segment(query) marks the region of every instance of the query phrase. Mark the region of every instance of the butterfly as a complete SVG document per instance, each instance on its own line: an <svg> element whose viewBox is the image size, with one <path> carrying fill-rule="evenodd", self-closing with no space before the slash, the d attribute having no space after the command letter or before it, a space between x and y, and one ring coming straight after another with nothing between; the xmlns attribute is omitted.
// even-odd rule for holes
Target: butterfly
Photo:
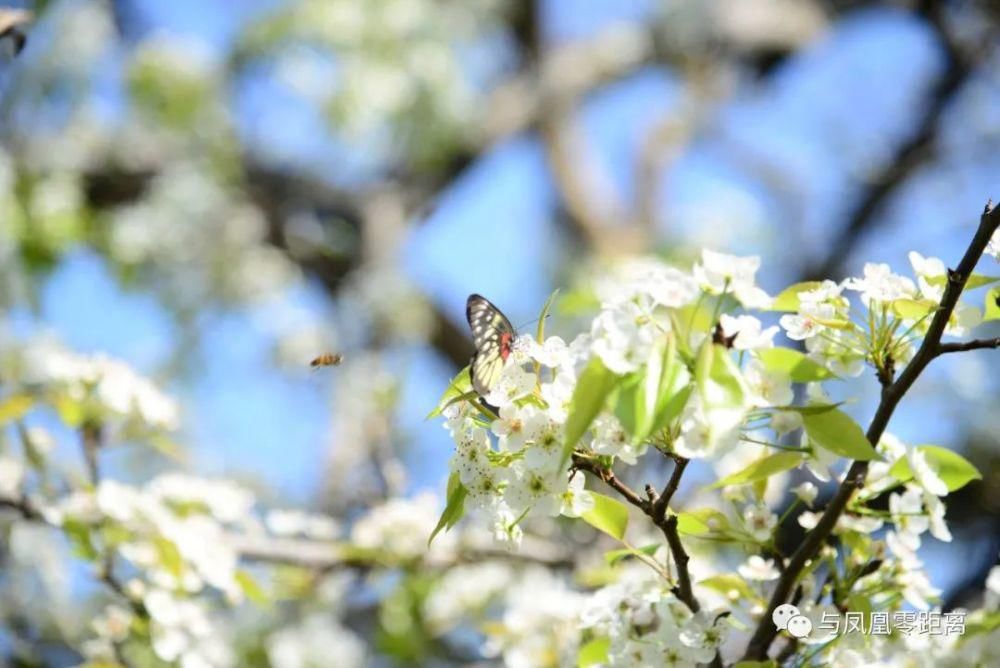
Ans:
<svg viewBox="0 0 1000 668"><path fill-rule="evenodd" d="M470 363L470 375L473 389L481 396L487 395L496 383L505 363L511 352L512 345L516 335L515 330L506 316L487 299L477 294L472 294L467 298L466 314L472 333L476 351Z"/></svg>

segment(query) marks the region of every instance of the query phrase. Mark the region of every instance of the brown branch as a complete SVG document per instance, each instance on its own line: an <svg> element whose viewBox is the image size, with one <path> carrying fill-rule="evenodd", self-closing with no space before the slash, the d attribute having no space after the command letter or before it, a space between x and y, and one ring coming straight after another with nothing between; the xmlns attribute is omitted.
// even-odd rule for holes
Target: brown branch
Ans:
<svg viewBox="0 0 1000 668"><path fill-rule="evenodd" d="M1000 226L1000 208L987 204L980 221L978 229L956 270L949 271L947 285L938 310L935 314L919 349L901 374L894 382L883 388L879 405L866 433L867 440L874 445L879 442L898 404L925 368L938 354L941 338L963 290L992 235ZM770 618L776 608L787 600L803 568L817 553L832 531L854 492L864 485L868 468L868 461L854 461L814 529L808 533L790 559L783 574L778 580L768 606L748 644L743 660L763 660L777 632Z"/></svg>
<svg viewBox="0 0 1000 668"><path fill-rule="evenodd" d="M1000 348L1000 337L992 339L980 339L963 342L943 343L938 346L937 355L983 349L996 349Z"/></svg>
<svg viewBox="0 0 1000 668"><path fill-rule="evenodd" d="M681 477L689 461L688 459L681 457L674 458L675 466L670 478L662 493L660 493L653 504L652 511L656 517L664 517L669 503L678 488Z"/></svg>
<svg viewBox="0 0 1000 668"><path fill-rule="evenodd" d="M677 584L673 592L691 611L697 613L701 606L693 594L688 565L690 559L683 546L678 532L676 515L665 515L666 505L676 491L687 460L682 458L676 458L677 464L662 494L658 496L650 485L646 487L648 499L644 499L627 485L619 480L611 469L603 467L593 460L573 455L573 468L589 472L597 477L621 495L624 499L647 515L665 536L671 553L677 566Z"/></svg>

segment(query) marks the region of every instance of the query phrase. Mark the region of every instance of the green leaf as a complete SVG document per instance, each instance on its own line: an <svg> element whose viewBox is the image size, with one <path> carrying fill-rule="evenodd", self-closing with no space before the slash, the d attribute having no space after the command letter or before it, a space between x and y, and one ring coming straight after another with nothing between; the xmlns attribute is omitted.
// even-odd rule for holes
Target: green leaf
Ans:
<svg viewBox="0 0 1000 668"><path fill-rule="evenodd" d="M1000 288L992 288L987 294L985 299L984 314L983 321L1000 320Z"/></svg>
<svg viewBox="0 0 1000 668"><path fill-rule="evenodd" d="M0 400L0 428L10 422L20 419L29 412L34 403L34 399L31 395L24 393L20 393L11 395Z"/></svg>
<svg viewBox="0 0 1000 668"><path fill-rule="evenodd" d="M803 415L804 428L810 440L818 446L842 456L857 460L866 461L878 458L877 454L858 424L849 416L838 409L834 409L824 412Z"/></svg>
<svg viewBox="0 0 1000 668"><path fill-rule="evenodd" d="M937 309L938 305L937 301L926 299L919 300L913 299L897 299L892 302L892 309L895 314L900 317L909 320L919 320L926 317L931 314Z"/></svg>
<svg viewBox="0 0 1000 668"><path fill-rule="evenodd" d="M961 488L973 480L982 479L982 475L975 466L961 455L949 449L933 445L914 446L924 454L927 461L946 485L950 493ZM908 461L905 457L900 457L889 470L890 474L901 482L905 482L913 478L913 474Z"/></svg>
<svg viewBox="0 0 1000 668"><path fill-rule="evenodd" d="M156 536L153 542L160 561L165 570L179 580L183 576L184 564L183 557L174 542L162 536Z"/></svg>
<svg viewBox="0 0 1000 668"><path fill-rule="evenodd" d="M545 322L551 309L555 302L560 291L556 289L548 297L543 306L539 316L536 332L536 340L540 345L544 340Z"/></svg>
<svg viewBox="0 0 1000 668"><path fill-rule="evenodd" d="M704 579L697 583L714 590L733 600L735 592L737 598L752 600L758 598L749 585L739 576L732 574L720 574Z"/></svg>
<svg viewBox="0 0 1000 668"><path fill-rule="evenodd" d="M658 432L665 427L680 414L694 389L691 383L691 374L678 356L675 336L670 336L662 354L659 375L659 381L655 386L655 401L651 402L651 422L645 436ZM647 380L647 402L649 402L651 385Z"/></svg>
<svg viewBox="0 0 1000 668"><path fill-rule="evenodd" d="M768 310L786 312L797 312L800 307L799 294L817 289L822 285L822 281L808 281L794 284L785 289L774 298Z"/></svg>
<svg viewBox="0 0 1000 668"><path fill-rule="evenodd" d="M777 663L773 660L751 661L740 661L733 666L733 668L777 668Z"/></svg>
<svg viewBox="0 0 1000 668"><path fill-rule="evenodd" d="M711 485L710 489L720 488L725 486L745 484L767 479L771 476L797 467L802 463L803 457L800 453L790 452L780 452L755 461L745 468L722 479Z"/></svg>
<svg viewBox="0 0 1000 668"><path fill-rule="evenodd" d="M448 530L456 524L464 514L464 503L467 492L466 488L462 485L457 472L452 472L449 478L447 488L447 499L446 506L436 526L428 539L428 548L436 536L442 529Z"/></svg>
<svg viewBox="0 0 1000 668"><path fill-rule="evenodd" d="M628 522L628 509L624 504L614 499L595 492L591 492L595 502L594 507L581 516L587 523L619 540L624 538Z"/></svg>
<svg viewBox="0 0 1000 668"><path fill-rule="evenodd" d="M269 604L269 600L267 595L260 586L250 574L250 573L239 568L235 573L235 581L240 587L247 599L256 604L261 606Z"/></svg>
<svg viewBox="0 0 1000 668"><path fill-rule="evenodd" d="M565 427L565 440L560 465L560 469L568 461L575 447L605 404L608 397L615 388L621 377L605 367L598 356L593 356L580 376L572 397Z"/></svg>
<svg viewBox="0 0 1000 668"><path fill-rule="evenodd" d="M798 413L803 416L808 415L813 415L828 412L844 404L844 401L831 404L811 404L803 406L783 406L775 407L776 410L785 411L793 411Z"/></svg>
<svg viewBox="0 0 1000 668"><path fill-rule="evenodd" d="M972 274L967 281L964 290L970 290L992 284L1000 281L1000 277L990 276L979 274ZM941 287L947 285L947 275L943 274L941 275L925 277L929 284Z"/></svg>
<svg viewBox="0 0 1000 668"><path fill-rule="evenodd" d="M93 543L90 526L76 519L69 518L64 521L62 525L63 530L72 545L73 554L87 561L95 561L99 555Z"/></svg>
<svg viewBox="0 0 1000 668"><path fill-rule="evenodd" d="M639 442L641 438L640 434L648 421L645 412L645 380L647 376L647 370L645 367L640 370L624 376L619 383L613 399L614 413L628 434L632 436L633 442Z"/></svg>
<svg viewBox="0 0 1000 668"><path fill-rule="evenodd" d="M701 347L695 362L695 381L705 413L709 431L708 440L713 443L739 426L746 413L748 392L739 369L733 360L728 349L723 346L706 341Z"/></svg>
<svg viewBox="0 0 1000 668"><path fill-rule="evenodd" d="M636 556L640 554L644 554L651 557L655 554L660 547L660 544L653 544L638 548L626 548L609 551L604 554L604 558L608 566L612 566L621 560L630 556Z"/></svg>
<svg viewBox="0 0 1000 668"><path fill-rule="evenodd" d="M610 646L610 639L606 637L596 637L585 644L579 649L577 663L577 668L587 668L591 666L607 663L608 659L608 650Z"/></svg>
<svg viewBox="0 0 1000 668"><path fill-rule="evenodd" d="M757 351L757 356L767 370L773 373L782 373L788 375L793 382L801 383L819 381L838 377L823 366L817 363L798 350L786 348L771 348Z"/></svg>
<svg viewBox="0 0 1000 668"><path fill-rule="evenodd" d="M470 398L476 396L472 388L469 366L466 366L452 379L437 405L424 419L428 420L438 416L453 402L471 394Z"/></svg>
<svg viewBox="0 0 1000 668"><path fill-rule="evenodd" d="M729 528L729 523L724 513L714 508L703 508L694 510L677 513L677 526L679 533L687 535L701 535L716 531L724 531Z"/></svg>

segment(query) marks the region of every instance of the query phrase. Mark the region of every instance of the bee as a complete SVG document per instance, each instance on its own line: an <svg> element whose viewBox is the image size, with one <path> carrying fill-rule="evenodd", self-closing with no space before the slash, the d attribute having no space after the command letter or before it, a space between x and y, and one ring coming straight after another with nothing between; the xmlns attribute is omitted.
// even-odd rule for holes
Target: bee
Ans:
<svg viewBox="0 0 1000 668"><path fill-rule="evenodd" d="M316 357L310 362L310 366L315 370L324 367L337 366L342 362L343 358L342 354L326 353Z"/></svg>

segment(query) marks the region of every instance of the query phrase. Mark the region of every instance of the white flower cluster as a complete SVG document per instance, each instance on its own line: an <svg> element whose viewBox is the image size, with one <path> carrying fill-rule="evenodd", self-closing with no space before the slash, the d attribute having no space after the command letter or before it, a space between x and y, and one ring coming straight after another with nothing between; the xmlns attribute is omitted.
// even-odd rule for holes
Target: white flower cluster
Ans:
<svg viewBox="0 0 1000 668"><path fill-rule="evenodd" d="M561 580L545 569L530 568L515 582L507 586L504 598L504 615L499 624L492 628L485 649L486 655L502 655L503 665L512 668L536 668L540 666L574 665L577 654L577 644L579 633L578 611L584 599L582 594L571 589Z"/></svg>
<svg viewBox="0 0 1000 668"><path fill-rule="evenodd" d="M580 616L580 626L610 640L607 666L654 666L693 667L711 662L728 631L725 620L713 622L705 612L694 614L665 587L663 582L650 579L643 572L641 577L630 579L605 587L592 594L584 604Z"/></svg>
<svg viewBox="0 0 1000 668"><path fill-rule="evenodd" d="M436 633L443 633L469 620L474 619L476 614L482 612L492 600L507 589L514 576L511 567L505 563L487 561L480 563L456 566L448 570L434 588L424 602L424 614L427 622Z"/></svg>
<svg viewBox="0 0 1000 668"><path fill-rule="evenodd" d="M702 299L731 295L747 307L766 306L771 300L754 282L759 260L706 251L689 274L653 259L630 260L595 287L602 305L589 330L568 344L556 336L540 342L527 333L516 338L513 352L485 401L499 410L496 419L485 420L467 403L454 403L445 410L446 426L458 446L452 464L473 506L489 512L498 540L519 540L519 521L530 511L546 515L580 516L594 505L581 475L569 477L561 466L569 406L580 376L590 361L596 359L608 370L620 376L638 372L655 356L661 356L664 337L685 336L685 345L698 346L707 340L709 331L694 331L689 322ZM692 392L679 417L670 444L677 455L701 458L730 448L738 442L740 425L751 407L779 405L792 401L791 382L786 374L772 373L752 358L744 373L733 365L735 387L706 379L703 392ZM648 443L634 439L614 412L600 412L577 447L633 466L646 451ZM748 315L724 316L720 326L740 352L770 348L778 327L764 328L758 319ZM692 373L678 362L676 390L691 384Z"/></svg>
<svg viewBox="0 0 1000 668"><path fill-rule="evenodd" d="M62 393L72 402L99 407L102 419L115 418L125 421L126 426L165 431L175 430L179 424L179 408L174 400L160 391L154 383L136 373L126 363L102 354L80 355L50 343L40 343L29 346L24 352L24 381L29 384L38 383Z"/></svg>
<svg viewBox="0 0 1000 668"><path fill-rule="evenodd" d="M244 38L249 50L271 50L284 44L310 44L330 52L336 58L334 68L320 55L304 49L286 49L278 53L278 72L293 89L326 108L333 121L349 136L367 140L365 146L395 149L399 145L384 142L384 130L403 129L403 140L432 142L439 137L461 129L475 110L476 93L467 67L462 64L460 44L486 30L495 15L494 0L480 0L443 7L429 0L385 0L363 3L347 0L300 0L253 24ZM407 132L419 127L422 132Z"/></svg>
<svg viewBox="0 0 1000 668"><path fill-rule="evenodd" d="M865 263L862 277L850 277L838 284L829 280L797 293L798 313L782 316L780 323L789 338L803 341L812 358L824 364L833 372L843 376L855 376L861 373L866 361L876 363L889 354L895 364L906 363L913 354L915 337L909 335L926 329L947 283L947 270L942 260L912 252L908 256L918 282L892 272L887 264ZM945 330L946 334L961 336L980 323L983 315L979 308L959 301ZM867 313L856 322L852 320L850 300L842 294L846 290L856 292ZM881 344L886 350L877 350Z"/></svg>
<svg viewBox="0 0 1000 668"><path fill-rule="evenodd" d="M385 555L398 559L416 558L426 553L427 547L427 538L433 530L439 513L438 498L431 492L423 492L412 498L393 498L371 509L356 522L351 529L351 540L354 546L365 549L376 550Z"/></svg>

